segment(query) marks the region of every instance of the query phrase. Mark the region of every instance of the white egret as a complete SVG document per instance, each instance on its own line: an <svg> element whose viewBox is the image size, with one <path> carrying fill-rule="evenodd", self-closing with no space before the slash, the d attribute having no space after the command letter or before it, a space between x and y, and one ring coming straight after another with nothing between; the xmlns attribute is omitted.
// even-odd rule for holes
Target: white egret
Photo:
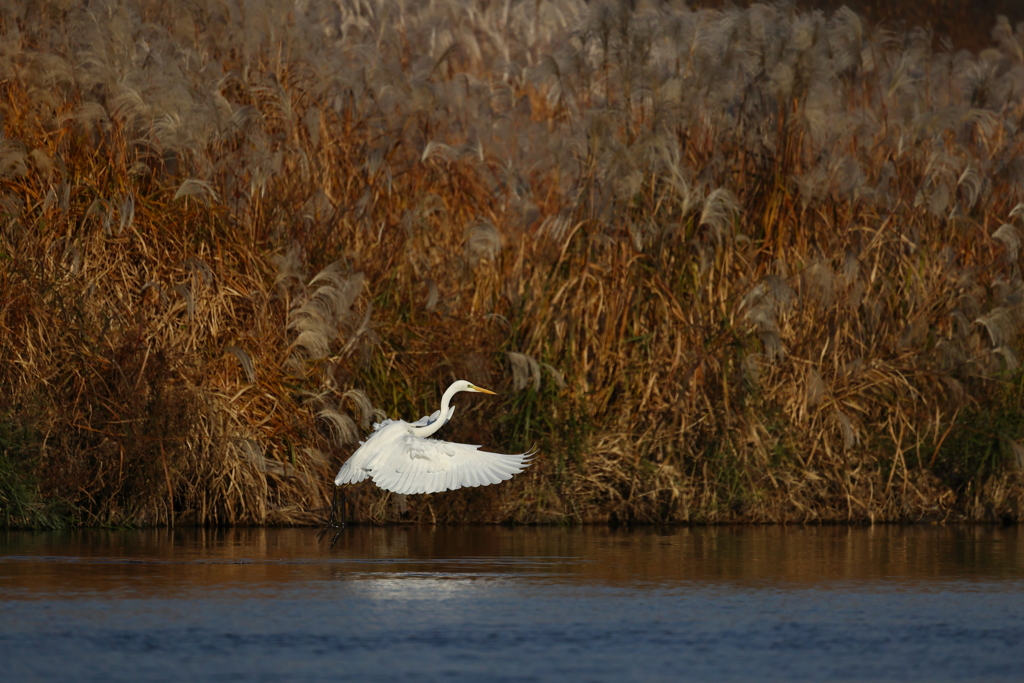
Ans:
<svg viewBox="0 0 1024 683"><path fill-rule="evenodd" d="M402 494L433 493L467 487L490 485L510 479L529 465L533 452L510 455L477 450L479 446L444 441L428 438L450 420L455 409L450 403L455 394L462 391L495 394L464 380L457 380L445 391L438 411L413 423L389 419L374 425L374 431L341 467L335 479L336 488L330 517L318 540L331 528L339 529L331 544L335 543L344 525L343 513L338 524L338 495L341 485L363 481L369 476L379 488Z"/></svg>

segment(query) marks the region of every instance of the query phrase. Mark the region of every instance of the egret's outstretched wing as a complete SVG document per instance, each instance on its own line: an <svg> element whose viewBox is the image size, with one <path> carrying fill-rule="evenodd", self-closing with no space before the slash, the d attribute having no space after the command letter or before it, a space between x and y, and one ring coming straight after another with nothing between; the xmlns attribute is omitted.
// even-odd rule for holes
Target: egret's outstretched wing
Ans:
<svg viewBox="0 0 1024 683"><path fill-rule="evenodd" d="M394 443L387 453L376 457L368 472L375 483L383 489L402 494L431 493L467 487L495 484L510 479L529 465L533 453L513 454L501 454L482 451L476 446L405 435Z"/></svg>

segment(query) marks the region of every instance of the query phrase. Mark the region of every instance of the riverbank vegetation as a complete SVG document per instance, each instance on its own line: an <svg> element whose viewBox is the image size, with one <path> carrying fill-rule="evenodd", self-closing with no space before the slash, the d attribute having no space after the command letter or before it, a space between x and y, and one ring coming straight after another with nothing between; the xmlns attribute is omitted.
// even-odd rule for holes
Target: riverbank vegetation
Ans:
<svg viewBox="0 0 1024 683"><path fill-rule="evenodd" d="M0 525L310 524L324 516L334 473L376 418L430 414L448 382L463 377L502 396L462 398L442 437L508 450L541 449L536 464L504 485L401 499L364 484L349 492L349 515L360 521L565 523L1019 520L1024 499L1024 374L1020 362L1024 296L1020 267L1024 213L1024 28L1000 19L982 52L961 51L927 29L873 24L853 11L809 12L788 4L692 10L681 4L576 1L282 2L107 0L96 2L13 1L0 8L0 483Z"/></svg>

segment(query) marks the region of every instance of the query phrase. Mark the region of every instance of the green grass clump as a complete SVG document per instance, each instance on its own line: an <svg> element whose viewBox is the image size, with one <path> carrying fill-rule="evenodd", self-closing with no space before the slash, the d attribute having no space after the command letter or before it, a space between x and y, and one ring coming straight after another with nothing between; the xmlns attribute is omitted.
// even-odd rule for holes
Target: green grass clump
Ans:
<svg viewBox="0 0 1024 683"><path fill-rule="evenodd" d="M14 422L0 419L0 525L7 528L39 528L52 529L61 528L76 521L74 510L68 508L58 499L45 499L41 494L33 471L38 452L42 446L40 436L32 430Z"/></svg>

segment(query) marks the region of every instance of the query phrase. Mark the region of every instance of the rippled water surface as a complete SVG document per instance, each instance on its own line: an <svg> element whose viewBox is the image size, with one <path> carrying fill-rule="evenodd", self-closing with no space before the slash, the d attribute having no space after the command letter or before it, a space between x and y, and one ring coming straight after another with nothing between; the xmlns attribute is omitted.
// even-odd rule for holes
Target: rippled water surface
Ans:
<svg viewBox="0 0 1024 683"><path fill-rule="evenodd" d="M849 681L1024 681L1024 536L1017 528L965 527L739 527L619 531L605 529L362 527L348 529L333 551L318 546L310 529L45 533L0 532L0 678L6 681L231 680L729 681L766 680Z"/></svg>

